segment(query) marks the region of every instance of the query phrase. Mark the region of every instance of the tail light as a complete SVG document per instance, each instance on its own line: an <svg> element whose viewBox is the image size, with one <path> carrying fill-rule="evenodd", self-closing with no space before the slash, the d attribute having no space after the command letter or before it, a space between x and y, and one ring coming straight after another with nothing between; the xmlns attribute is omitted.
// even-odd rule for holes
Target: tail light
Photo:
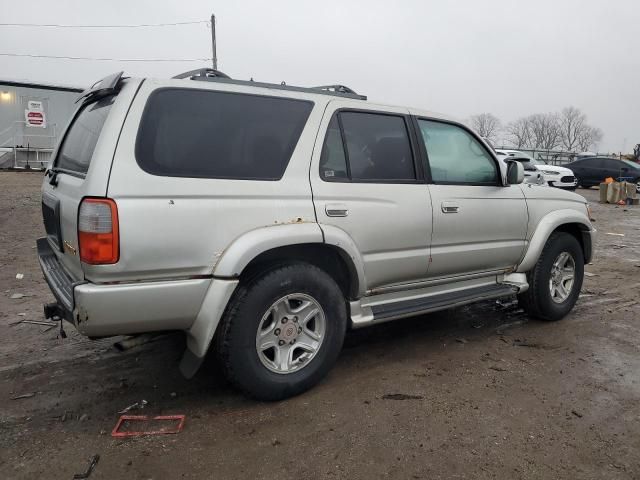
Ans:
<svg viewBox="0 0 640 480"><path fill-rule="evenodd" d="M114 200L101 198L86 198L81 202L78 218L78 235L80 258L83 262L96 265L101 264L113 264L119 261L119 238L117 206Z"/></svg>

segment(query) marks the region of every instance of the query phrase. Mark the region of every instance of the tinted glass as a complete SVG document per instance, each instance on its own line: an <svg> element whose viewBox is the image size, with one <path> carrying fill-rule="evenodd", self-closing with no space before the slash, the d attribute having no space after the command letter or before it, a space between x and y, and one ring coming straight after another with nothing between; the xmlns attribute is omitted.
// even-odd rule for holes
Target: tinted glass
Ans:
<svg viewBox="0 0 640 480"><path fill-rule="evenodd" d="M420 130L425 143L433 181L442 183L492 185L498 184L498 171L494 160L475 138L464 129L455 125L425 120L419 120Z"/></svg>
<svg viewBox="0 0 640 480"><path fill-rule="evenodd" d="M397 116L355 112L341 112L340 117L347 147L349 167L352 180L373 181L411 181L416 179L413 157L407 128L403 117Z"/></svg>
<svg viewBox="0 0 640 480"><path fill-rule="evenodd" d="M136 157L139 164L145 171L157 175L169 176L258 180L276 180L282 177L312 108L312 104L306 101L210 91L179 89L159 90L150 97L141 122L136 145Z"/></svg>
<svg viewBox="0 0 640 480"><path fill-rule="evenodd" d="M348 173L346 159L338 119L335 115L329 124L323 147L320 163L320 172L321 178L327 181L342 181L349 178Z"/></svg>
<svg viewBox="0 0 640 480"><path fill-rule="evenodd" d="M55 168L65 169L85 174L89 167L94 150L105 121L109 113L115 97L111 96L100 100L96 102L88 104L82 108L69 129L64 139L55 164Z"/></svg>
<svg viewBox="0 0 640 480"><path fill-rule="evenodd" d="M631 170L640 170L640 165L631 161L625 160L620 161L624 164L624 167L626 167L630 169Z"/></svg>
<svg viewBox="0 0 640 480"><path fill-rule="evenodd" d="M604 159L602 160L603 164L603 168L613 171L617 172L621 170L622 168L626 168L626 165L619 161L614 159Z"/></svg>

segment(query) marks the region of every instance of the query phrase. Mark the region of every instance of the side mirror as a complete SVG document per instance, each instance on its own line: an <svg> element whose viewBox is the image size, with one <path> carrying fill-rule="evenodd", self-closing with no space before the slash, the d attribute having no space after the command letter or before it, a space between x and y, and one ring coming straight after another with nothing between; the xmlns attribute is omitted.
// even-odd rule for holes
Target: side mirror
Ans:
<svg viewBox="0 0 640 480"><path fill-rule="evenodd" d="M509 185L519 184L523 183L524 179L524 168L521 162L515 161L507 161L507 181Z"/></svg>

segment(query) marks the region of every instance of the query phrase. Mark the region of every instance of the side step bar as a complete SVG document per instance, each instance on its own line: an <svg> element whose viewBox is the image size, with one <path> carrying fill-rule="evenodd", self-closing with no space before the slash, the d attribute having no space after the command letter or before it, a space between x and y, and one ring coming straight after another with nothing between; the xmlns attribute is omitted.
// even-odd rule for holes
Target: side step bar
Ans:
<svg viewBox="0 0 640 480"><path fill-rule="evenodd" d="M471 303L482 300L502 297L512 295L517 293L519 289L515 286L501 284L497 285L482 286L461 291L438 294L427 297L372 306L373 320L371 323L379 323L388 321L427 313L446 309Z"/></svg>

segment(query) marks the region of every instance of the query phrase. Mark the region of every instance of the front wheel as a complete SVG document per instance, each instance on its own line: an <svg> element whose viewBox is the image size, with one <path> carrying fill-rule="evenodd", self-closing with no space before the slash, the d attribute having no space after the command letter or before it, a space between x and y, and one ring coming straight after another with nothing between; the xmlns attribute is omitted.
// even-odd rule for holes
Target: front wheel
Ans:
<svg viewBox="0 0 640 480"><path fill-rule="evenodd" d="M347 311L345 299L338 285L326 272L310 264L297 263L277 267L242 283L235 294L225 315L218 337L218 353L225 374L231 383L252 397L262 400L278 400L299 394L315 385L325 376L337 359L343 343L347 324Z"/></svg>
<svg viewBox="0 0 640 480"><path fill-rule="evenodd" d="M555 232L549 238L534 268L527 274L529 289L518 297L519 302L526 312L533 317L550 321L560 320L569 313L577 301L583 281L584 273L584 256L578 240L572 235L562 232Z"/></svg>

